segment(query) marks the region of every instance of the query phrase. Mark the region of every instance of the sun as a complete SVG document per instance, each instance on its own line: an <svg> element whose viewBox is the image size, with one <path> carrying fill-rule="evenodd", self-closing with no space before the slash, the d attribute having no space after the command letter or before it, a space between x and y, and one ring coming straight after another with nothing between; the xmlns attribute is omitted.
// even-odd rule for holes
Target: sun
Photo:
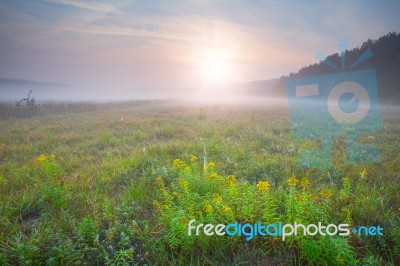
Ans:
<svg viewBox="0 0 400 266"><path fill-rule="evenodd" d="M229 81L232 77L232 62L231 57L228 52L218 51L204 51L200 60L200 70L203 82L209 85L213 85L222 84Z"/></svg>
<svg viewBox="0 0 400 266"><path fill-rule="evenodd" d="M194 98L202 102L212 103L221 102L226 102L234 96L235 84L242 80L242 73L244 68L243 63L244 62L240 48L240 41L228 30L225 31L218 26L210 31L204 31L198 40L191 47L188 58L190 61L191 75L191 79L194 85L195 96Z"/></svg>

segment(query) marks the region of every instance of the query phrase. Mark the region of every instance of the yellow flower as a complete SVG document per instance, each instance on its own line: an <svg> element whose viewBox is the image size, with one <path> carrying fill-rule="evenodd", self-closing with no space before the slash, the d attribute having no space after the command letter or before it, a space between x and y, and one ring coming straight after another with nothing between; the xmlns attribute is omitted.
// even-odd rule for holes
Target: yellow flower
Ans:
<svg viewBox="0 0 400 266"><path fill-rule="evenodd" d="M46 160L46 156L43 154L42 154L36 158L36 161L37 163L41 163Z"/></svg>
<svg viewBox="0 0 400 266"><path fill-rule="evenodd" d="M204 204L204 212L207 213L211 213L213 212L213 208L211 204L210 204L208 200L206 200Z"/></svg>
<svg viewBox="0 0 400 266"><path fill-rule="evenodd" d="M168 195L168 193L165 188L160 188L159 190L161 194L164 194L164 196Z"/></svg>
<svg viewBox="0 0 400 266"><path fill-rule="evenodd" d="M231 208L226 205L223 205L222 208L222 210L224 213L231 212Z"/></svg>
<svg viewBox="0 0 400 266"><path fill-rule="evenodd" d="M301 201L302 199L301 195L297 194L295 194L295 198L297 201Z"/></svg>
<svg viewBox="0 0 400 266"><path fill-rule="evenodd" d="M213 197L213 198L216 203L220 203L222 201L222 197L218 194L214 194Z"/></svg>
<svg viewBox="0 0 400 266"><path fill-rule="evenodd" d="M366 168L365 168L360 172L360 176L361 178L365 178L365 177L367 173Z"/></svg>
<svg viewBox="0 0 400 266"><path fill-rule="evenodd" d="M191 172L191 168L188 166L187 165L184 169L185 172L190 173Z"/></svg>
<svg viewBox="0 0 400 266"><path fill-rule="evenodd" d="M288 181L289 186L296 186L297 182L298 184L298 179L293 175L288 179L287 183Z"/></svg>
<svg viewBox="0 0 400 266"><path fill-rule="evenodd" d="M234 185L236 181L236 177L233 175L229 175L227 178L227 183L228 181L229 185Z"/></svg>
<svg viewBox="0 0 400 266"><path fill-rule="evenodd" d="M207 166L209 168L214 168L215 167L215 163L213 162L209 162Z"/></svg>
<svg viewBox="0 0 400 266"><path fill-rule="evenodd" d="M270 183L267 181L259 181L257 185L256 186L259 192L268 192L270 188Z"/></svg>
<svg viewBox="0 0 400 266"><path fill-rule="evenodd" d="M163 179L159 177L158 176L155 180L156 184L161 187L164 187L165 184Z"/></svg>
<svg viewBox="0 0 400 266"><path fill-rule="evenodd" d="M179 168L185 165L185 163L179 159L178 158L174 160L173 163L172 163L175 168Z"/></svg>
<svg viewBox="0 0 400 266"><path fill-rule="evenodd" d="M53 154L52 153L49 157L50 160L55 160L56 156Z"/></svg>
<svg viewBox="0 0 400 266"><path fill-rule="evenodd" d="M210 205L206 205L205 208L204 212L207 213L212 213L213 209L214 208Z"/></svg>
<svg viewBox="0 0 400 266"><path fill-rule="evenodd" d="M174 159L172 163L174 167L178 168L180 163L180 160L178 159Z"/></svg>
<svg viewBox="0 0 400 266"><path fill-rule="evenodd" d="M209 179L215 179L219 177L217 173L213 173L209 175Z"/></svg>
<svg viewBox="0 0 400 266"><path fill-rule="evenodd" d="M309 180L305 177L303 177L300 182L300 187L303 187L304 189L306 188L311 184Z"/></svg>
<svg viewBox="0 0 400 266"><path fill-rule="evenodd" d="M328 198L332 196L332 192L327 188L325 187L324 186L320 192L320 195L323 197Z"/></svg>
<svg viewBox="0 0 400 266"><path fill-rule="evenodd" d="M187 189L189 184L186 180L182 180L180 183L181 188L185 190Z"/></svg>
<svg viewBox="0 0 400 266"><path fill-rule="evenodd" d="M193 162L198 160L198 159L195 155L191 155L191 161Z"/></svg>

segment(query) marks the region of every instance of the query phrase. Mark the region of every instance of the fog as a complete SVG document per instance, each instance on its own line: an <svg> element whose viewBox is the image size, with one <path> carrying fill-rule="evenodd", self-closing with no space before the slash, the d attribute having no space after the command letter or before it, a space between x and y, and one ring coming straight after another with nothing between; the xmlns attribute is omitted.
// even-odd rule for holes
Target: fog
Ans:
<svg viewBox="0 0 400 266"><path fill-rule="evenodd" d="M245 83L221 84L187 88L161 88L145 86L136 88L127 89L123 89L117 86L113 86L109 88L80 88L65 84L9 79L0 79L0 101L9 102L14 102L26 98L31 90L30 98L35 98L36 102L55 102L76 101L101 102L139 100L177 100L182 102L206 104L258 104L263 102L267 99L277 98L284 98L277 88L278 79Z"/></svg>
<svg viewBox="0 0 400 266"><path fill-rule="evenodd" d="M14 102L26 98L30 90L38 102L51 101L117 101L151 99L174 99L194 102L215 103L255 103L265 98L286 99L284 88L276 86L277 78L296 72L304 66L319 62L315 55L319 50L328 55L338 52L338 40L345 38L349 40L349 47L354 47L371 38L378 38L388 32L398 30L400 26L398 16L400 5L394 2L383 4L356 2L346 6L317 3L310 4L294 1L290 4L261 2L211 4L207 2L175 3L172 9L168 4L130 1L118 1L102 4L82 0L70 1L53 0L49 1L0 1L0 101Z"/></svg>

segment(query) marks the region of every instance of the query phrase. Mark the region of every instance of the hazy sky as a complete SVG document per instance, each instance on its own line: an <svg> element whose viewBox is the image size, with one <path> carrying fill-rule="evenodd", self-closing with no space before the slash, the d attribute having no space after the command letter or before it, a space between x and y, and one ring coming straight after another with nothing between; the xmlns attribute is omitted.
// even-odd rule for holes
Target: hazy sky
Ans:
<svg viewBox="0 0 400 266"><path fill-rule="evenodd" d="M369 38L377 38L386 33L400 30L400 1L239 1L235 0L217 1L165 1L138 0L128 1L41 0L16 0L0 1L0 77L64 83L79 87L94 87L106 90L135 88L144 86L161 87L194 87L217 81L230 82L257 80L272 78L295 71L302 66L316 62L315 55L319 50L327 55L338 51L338 39L347 39L351 49Z"/></svg>

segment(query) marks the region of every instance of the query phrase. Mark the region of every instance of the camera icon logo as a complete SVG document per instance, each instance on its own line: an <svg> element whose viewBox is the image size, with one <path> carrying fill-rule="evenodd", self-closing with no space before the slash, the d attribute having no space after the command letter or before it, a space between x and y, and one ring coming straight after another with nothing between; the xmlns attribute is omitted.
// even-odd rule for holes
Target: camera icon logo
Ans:
<svg viewBox="0 0 400 266"><path fill-rule="evenodd" d="M323 75L288 79L286 83L291 123L292 135L295 140L317 140L320 144L319 148L302 150L300 156L300 166L307 168L332 168L332 142L335 137L345 137L347 142L347 160L356 163L380 162L380 153L378 149L372 146L358 142L360 135L367 133L379 131L382 127L382 122L378 92L376 74L372 68L367 70L349 71Z"/></svg>
<svg viewBox="0 0 400 266"><path fill-rule="evenodd" d="M328 96L328 110L330 114L338 123L349 124L353 124L358 122L362 120L368 113L370 109L370 98L368 93L365 88L358 83L351 81L347 81L337 84L331 91ZM350 113L343 111L339 103L342 96L347 93L351 93L353 96L351 101L358 100L360 101L358 105L356 110Z"/></svg>

